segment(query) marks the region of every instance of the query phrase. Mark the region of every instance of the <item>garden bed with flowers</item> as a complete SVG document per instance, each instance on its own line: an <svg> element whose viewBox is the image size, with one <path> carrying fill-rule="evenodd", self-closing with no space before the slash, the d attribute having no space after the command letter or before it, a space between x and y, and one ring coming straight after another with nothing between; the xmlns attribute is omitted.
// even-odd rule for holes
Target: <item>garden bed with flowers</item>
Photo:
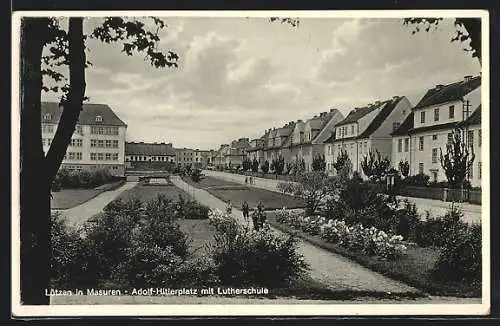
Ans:
<svg viewBox="0 0 500 326"><path fill-rule="evenodd" d="M413 243L405 242L401 236L384 232L373 227L365 228L361 224L349 225L344 221L340 220L326 219L320 216L304 216L303 214L283 209L268 214L268 221L271 225L284 232L295 234L299 237L319 247L342 255L359 263L364 266L389 277L406 283L432 295L464 297L481 297L481 288L457 282L437 281L431 277L431 272L439 258L440 253L438 249L430 247L422 248Z"/></svg>

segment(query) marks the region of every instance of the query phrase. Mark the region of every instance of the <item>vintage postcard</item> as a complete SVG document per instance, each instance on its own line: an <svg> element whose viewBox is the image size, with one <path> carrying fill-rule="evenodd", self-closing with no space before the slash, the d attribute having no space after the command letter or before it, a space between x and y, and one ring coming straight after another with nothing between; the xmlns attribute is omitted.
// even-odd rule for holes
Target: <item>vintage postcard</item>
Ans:
<svg viewBox="0 0 500 326"><path fill-rule="evenodd" d="M14 316L211 316L486 315L490 309L489 194L489 12L476 10L428 11L187 11L17 12L13 13L12 176L12 312Z"/></svg>

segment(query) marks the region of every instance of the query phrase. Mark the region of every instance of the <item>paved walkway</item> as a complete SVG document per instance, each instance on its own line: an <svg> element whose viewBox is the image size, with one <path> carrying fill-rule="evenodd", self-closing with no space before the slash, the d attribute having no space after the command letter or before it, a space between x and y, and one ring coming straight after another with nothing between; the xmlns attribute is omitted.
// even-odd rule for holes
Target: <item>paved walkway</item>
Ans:
<svg viewBox="0 0 500 326"><path fill-rule="evenodd" d="M300 239L299 244L299 251L305 258L311 269L310 274L312 278L325 284L329 287L335 290L349 290L398 293L417 292L416 289L400 282L387 278L341 256L316 247ZM171 176L170 179L174 185L184 190L188 190L193 193L195 200L214 209L224 210L226 206L224 202L204 190L191 187L177 176ZM233 208L233 217L243 224L245 223L241 211L237 209ZM276 232L281 232L275 229Z"/></svg>
<svg viewBox="0 0 500 326"><path fill-rule="evenodd" d="M62 215L66 217L68 225L74 226L78 226L87 220L94 215L102 211L105 206L123 192L135 186L138 182L127 182L119 188L109 191L105 191L94 198L82 204L72 208L64 210L53 210L56 211L61 212Z"/></svg>
<svg viewBox="0 0 500 326"><path fill-rule="evenodd" d="M400 199L407 199L416 204L418 209L423 216L428 209L432 216L443 216L449 208L451 203L436 200L421 198L397 196ZM469 222L480 222L482 217L482 206L465 203L461 203L460 206L464 214L464 221ZM242 184L245 184L245 175L233 174L219 171L203 170L203 173L207 176L213 177ZM277 188L277 184L284 181L263 178L253 177L253 186L259 188L265 189L270 191L279 192Z"/></svg>

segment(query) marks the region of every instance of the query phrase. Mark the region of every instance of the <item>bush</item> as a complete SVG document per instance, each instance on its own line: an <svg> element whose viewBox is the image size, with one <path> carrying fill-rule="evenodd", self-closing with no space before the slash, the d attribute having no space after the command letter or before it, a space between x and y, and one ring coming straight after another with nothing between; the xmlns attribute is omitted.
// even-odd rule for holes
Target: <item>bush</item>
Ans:
<svg viewBox="0 0 500 326"><path fill-rule="evenodd" d="M415 241L420 247L444 247L448 239L454 235L454 233L467 226L465 222L461 221L462 213L455 205L452 205L449 211L443 217L433 217L429 216L417 226Z"/></svg>
<svg viewBox="0 0 500 326"><path fill-rule="evenodd" d="M201 174L201 169L196 168L191 171L191 176L190 174L191 179L195 182L199 182L201 180L202 172Z"/></svg>
<svg viewBox="0 0 500 326"><path fill-rule="evenodd" d="M414 241L416 238L416 233L421 224L420 215L419 215L415 204L408 201L409 200L404 200L403 204L404 206L403 208L396 211L397 225L395 230L396 234L400 235L406 240L412 239Z"/></svg>
<svg viewBox="0 0 500 326"><path fill-rule="evenodd" d="M209 207L202 205L195 201L188 201L185 206L183 218L188 219L208 219L210 210Z"/></svg>
<svg viewBox="0 0 500 326"><path fill-rule="evenodd" d="M410 186L428 186L429 184L430 176L427 175L422 173L421 173L411 176L408 177L403 180L404 184Z"/></svg>
<svg viewBox="0 0 500 326"><path fill-rule="evenodd" d="M210 221L217 231L212 249L212 257L216 266L216 272L223 285L244 286L248 285L270 287L278 287L287 285L293 280L299 278L307 269L307 265L297 249L297 242L295 238L287 235L279 235L272 231L268 226L258 231L252 231L240 225L232 218L219 211L211 212Z"/></svg>
<svg viewBox="0 0 500 326"><path fill-rule="evenodd" d="M472 225L463 227L450 235L441 251L439 258L433 270L433 275L436 279L445 280L461 281L470 284L481 282L482 264L481 225Z"/></svg>
<svg viewBox="0 0 500 326"><path fill-rule="evenodd" d="M92 173L85 170L79 171L73 171L71 172L65 169L60 169L57 174L55 179L55 183L60 184L61 188L73 189L74 188L92 188L116 180L116 178L110 173L108 169L104 169L92 172Z"/></svg>
<svg viewBox="0 0 500 326"><path fill-rule="evenodd" d="M181 264L180 265L176 272L177 283L176 286L189 287L210 286L220 284L220 281L216 273L216 266L212 259L206 258L201 259L195 259L186 261Z"/></svg>

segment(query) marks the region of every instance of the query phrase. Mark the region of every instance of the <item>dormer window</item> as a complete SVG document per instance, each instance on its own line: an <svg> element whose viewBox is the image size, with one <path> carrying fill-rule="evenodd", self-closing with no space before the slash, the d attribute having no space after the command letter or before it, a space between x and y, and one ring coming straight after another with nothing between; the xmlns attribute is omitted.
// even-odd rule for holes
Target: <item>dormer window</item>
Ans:
<svg viewBox="0 0 500 326"><path fill-rule="evenodd" d="M95 117L95 121L98 122L102 122L102 116L98 115Z"/></svg>
<svg viewBox="0 0 500 326"><path fill-rule="evenodd" d="M52 118L51 114L47 113L46 115L45 113L43 119L47 121L47 120L51 120Z"/></svg>

